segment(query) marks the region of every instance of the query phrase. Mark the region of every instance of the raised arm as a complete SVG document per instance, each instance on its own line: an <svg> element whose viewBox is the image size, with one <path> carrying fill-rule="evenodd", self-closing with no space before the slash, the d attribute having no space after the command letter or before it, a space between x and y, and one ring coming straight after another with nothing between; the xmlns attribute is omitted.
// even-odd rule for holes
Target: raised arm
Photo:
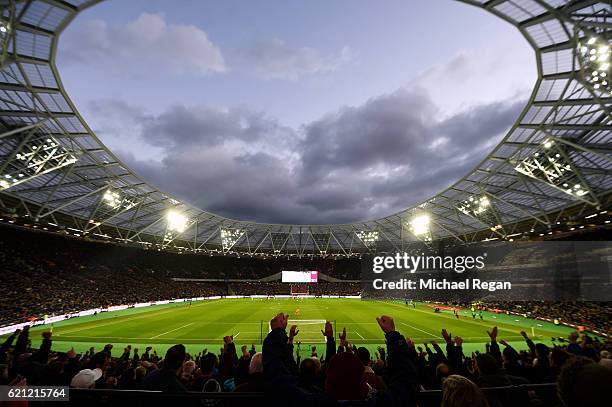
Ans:
<svg viewBox="0 0 612 407"><path fill-rule="evenodd" d="M508 351L512 356L514 358L518 360L519 359L519 355L517 351L509 344L504 340L503 339L499 341Z"/></svg>
<svg viewBox="0 0 612 407"><path fill-rule="evenodd" d="M26 352L29 335L29 327L27 324L23 329L18 336L15 347L14 352L14 358L17 359L17 356L21 354Z"/></svg>
<svg viewBox="0 0 612 407"><path fill-rule="evenodd" d="M498 329L496 325L491 331L487 331L487 333L490 338L490 346L489 353L497 360L498 366L502 366L503 361L502 356L497 340Z"/></svg>
<svg viewBox="0 0 612 407"><path fill-rule="evenodd" d="M451 367L455 373L459 373L462 369L463 363L463 352L462 348L463 340L460 336L455 336L454 340L454 344L447 344L447 348L448 360Z"/></svg>
<svg viewBox="0 0 612 407"><path fill-rule="evenodd" d="M385 335L387 345L388 359L388 371L387 390L376 394L380 405L416 406L416 396L418 391L419 383L417 370L410 358L409 346L403 336L395 330L395 325L392 317L388 316L381 316L377 321Z"/></svg>
<svg viewBox="0 0 612 407"><path fill-rule="evenodd" d="M289 333L287 347L288 355L289 369L293 374L297 374L299 371L299 366L296 362L294 358L294 338L299 334L299 329L297 329L297 325L292 325Z"/></svg>
<svg viewBox="0 0 612 407"><path fill-rule="evenodd" d="M530 339L525 331L521 331L521 336L525 339L526 343L528 346L533 357L534 355L535 357L535 350L536 350L534 342Z"/></svg>
<svg viewBox="0 0 612 407"><path fill-rule="evenodd" d="M31 358L32 361L36 361L45 364L47 363L51 349L52 342L51 339L51 332L47 331L42 333L42 337L43 339L40 346L39 350L34 353Z"/></svg>
<svg viewBox="0 0 612 407"><path fill-rule="evenodd" d="M336 345L332 325L330 321L326 321L325 325L325 329L320 332L325 336L326 340L326 346L325 363L327 367L331 359L336 353Z"/></svg>
<svg viewBox="0 0 612 407"><path fill-rule="evenodd" d="M4 363L6 360L6 353L10 348L15 339L19 334L21 332L18 328L18 330L14 331L11 335L7 337L5 341L0 347L0 363Z"/></svg>
<svg viewBox="0 0 612 407"><path fill-rule="evenodd" d="M130 357L131 351L131 345L127 345L124 349L124 351L120 358L118 359L121 361L128 361Z"/></svg>

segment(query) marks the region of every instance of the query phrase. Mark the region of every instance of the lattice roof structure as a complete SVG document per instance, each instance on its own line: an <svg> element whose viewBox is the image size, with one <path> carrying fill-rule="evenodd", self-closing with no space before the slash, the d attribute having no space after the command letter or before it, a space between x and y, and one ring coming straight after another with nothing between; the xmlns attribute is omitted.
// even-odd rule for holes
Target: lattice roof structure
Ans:
<svg viewBox="0 0 612 407"><path fill-rule="evenodd" d="M154 187L127 167L102 143L84 121L64 89L55 61L60 34L80 12L101 0L0 0L0 207L13 210L41 224L54 225L75 234L153 248L213 253L263 255L359 255L363 252L401 250L415 241L455 241L463 244L483 240L516 238L565 226L563 220L591 211L605 211L610 207L612 180L612 100L609 83L612 41L612 6L607 1L517 0L461 1L490 12L516 27L534 49L538 74L531 97L507 135L475 169L451 186L426 201L384 218L350 224L322 225L263 224L230 219L199 209Z"/></svg>

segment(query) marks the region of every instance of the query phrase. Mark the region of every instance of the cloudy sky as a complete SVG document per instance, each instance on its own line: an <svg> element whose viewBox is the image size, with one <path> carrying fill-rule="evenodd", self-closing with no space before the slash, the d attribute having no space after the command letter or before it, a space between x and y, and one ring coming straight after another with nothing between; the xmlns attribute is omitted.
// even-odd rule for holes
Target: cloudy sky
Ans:
<svg viewBox="0 0 612 407"><path fill-rule="evenodd" d="M451 0L388 0L383 3L370 0L205 0L108 0L81 14L61 37L57 64L67 91L93 130L123 161L152 184L206 210L237 219L281 223L343 223L386 216L427 198L466 175L499 142L524 105L536 77L533 51L512 26L480 10Z"/></svg>

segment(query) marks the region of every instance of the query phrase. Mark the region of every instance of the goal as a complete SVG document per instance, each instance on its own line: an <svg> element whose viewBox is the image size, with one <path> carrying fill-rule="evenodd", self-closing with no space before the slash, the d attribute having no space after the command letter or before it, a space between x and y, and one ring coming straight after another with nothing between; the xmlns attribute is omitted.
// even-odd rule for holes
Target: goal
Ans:
<svg viewBox="0 0 612 407"><path fill-rule="evenodd" d="M289 325L298 325L299 333L295 340L307 344L314 344L325 343L325 338L321 332L321 330L324 330L326 321L325 320L309 319L302 320L296 319L293 320L289 319ZM335 325L335 321L331 322Z"/></svg>
<svg viewBox="0 0 612 407"><path fill-rule="evenodd" d="M315 344L326 343L325 338L321 332L325 327L326 320L322 319L294 319L290 318L287 329L287 334L292 325L297 325L299 332L295 339L296 342L300 342L304 344ZM334 326L335 330L335 321L331 321Z"/></svg>

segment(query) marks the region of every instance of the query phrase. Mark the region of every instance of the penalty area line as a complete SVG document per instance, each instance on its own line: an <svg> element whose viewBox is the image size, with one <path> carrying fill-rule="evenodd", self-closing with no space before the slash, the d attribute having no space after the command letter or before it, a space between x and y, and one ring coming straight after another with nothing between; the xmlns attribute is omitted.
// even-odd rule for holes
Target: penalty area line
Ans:
<svg viewBox="0 0 612 407"><path fill-rule="evenodd" d="M182 326L166 332L160 334L149 338L150 339L155 339L159 337L167 334L178 330L194 324L196 322L191 322L193 323L186 324Z"/></svg>
<svg viewBox="0 0 612 407"><path fill-rule="evenodd" d="M147 311L140 312L133 316L129 317L125 315L109 315L112 313L105 312L99 313L104 315L104 319L97 321L91 320L80 322L79 321L75 322L76 329L58 330L57 336L64 334L78 332L115 324L122 323L133 320L155 317L177 311L176 307L169 307L161 311L148 309ZM198 307L212 303L218 300L210 300L194 305L192 308ZM81 327L84 325L92 324L93 322L97 322L91 326ZM184 308L180 309L184 311Z"/></svg>
<svg viewBox="0 0 612 407"><path fill-rule="evenodd" d="M411 325L407 324L403 322L399 322L402 324L408 327L419 331L428 335L432 335L434 338L438 338L438 336L430 332L428 332L426 331Z"/></svg>

